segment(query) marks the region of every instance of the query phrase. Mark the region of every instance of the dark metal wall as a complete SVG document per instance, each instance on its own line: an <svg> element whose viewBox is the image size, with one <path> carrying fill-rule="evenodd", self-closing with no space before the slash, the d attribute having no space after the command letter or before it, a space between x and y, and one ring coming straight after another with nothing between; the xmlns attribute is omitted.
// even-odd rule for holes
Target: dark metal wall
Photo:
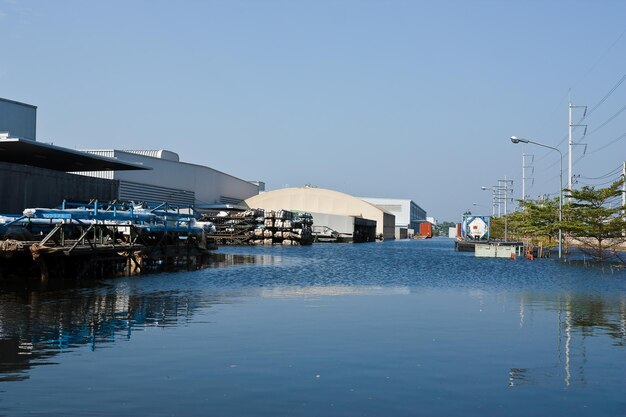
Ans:
<svg viewBox="0 0 626 417"><path fill-rule="evenodd" d="M119 191L119 182L115 180L102 179L72 174L24 165L0 162L0 213L9 214L19 214L26 208L41 207L58 207L63 200L79 202L87 202L93 199L104 201L110 201L118 199Z"/></svg>
<svg viewBox="0 0 626 417"><path fill-rule="evenodd" d="M376 242L376 221L368 219L360 218L354 218L354 224L353 243Z"/></svg>

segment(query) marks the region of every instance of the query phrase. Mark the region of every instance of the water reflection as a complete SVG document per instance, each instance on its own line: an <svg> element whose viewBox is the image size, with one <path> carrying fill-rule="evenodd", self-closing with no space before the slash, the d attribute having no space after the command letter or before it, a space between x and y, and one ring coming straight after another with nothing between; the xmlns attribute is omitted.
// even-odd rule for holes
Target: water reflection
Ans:
<svg viewBox="0 0 626 417"><path fill-rule="evenodd" d="M133 331L150 326L168 327L186 324L196 309L209 307L220 300L187 293L164 292L145 295L129 294L123 286L118 288L100 288L58 292L38 291L0 294L0 374L0 380L14 380L28 377L23 371L35 365L52 364L55 354L86 345L92 350L112 343L130 339Z"/></svg>
<svg viewBox="0 0 626 417"><path fill-rule="evenodd" d="M33 366L54 363L55 354L83 346L93 350L131 339L133 332L149 326L165 327L187 325L197 310L210 308L216 304L232 302L233 297L298 297L410 295L412 290L407 287L353 286L251 288L245 291L225 292L213 296L205 292L154 292L147 294L134 294L126 284L112 286L53 292L45 291L11 292L0 294L0 382L28 378L27 370ZM520 328L526 325L524 317L539 310L549 312L556 317L557 325L550 339L557 347L555 362L564 372L564 386L569 386L574 378L583 383L586 360L586 340L594 336L607 336L612 345L623 347L626 340L626 297L603 298L572 294L550 299L543 294L518 293ZM537 378L532 369L512 366L509 371L509 386L531 383ZM479 307L482 311L484 293L466 292L468 298L479 299Z"/></svg>
<svg viewBox="0 0 626 417"><path fill-rule="evenodd" d="M613 341L613 345L623 347L626 339L626 298L615 300L614 306L608 306L606 300L598 297L566 295L558 304L559 332L559 346L560 360L565 372L564 383L566 388L570 386L573 378L581 384L585 384L585 369L587 362L587 340L596 335L608 335Z"/></svg>
<svg viewBox="0 0 626 417"><path fill-rule="evenodd" d="M14 381L28 378L27 370L36 365L52 364L56 354L74 348L86 345L92 350L117 341L130 339L133 331L148 326L167 327L187 323L195 309L209 307L213 304L223 302L219 299L189 292L182 293L177 291L153 292L147 295L131 294L128 287L116 281L113 287L104 287L96 282L72 282L26 283L31 289L23 290L15 282L1 283L0 292L0 381ZM207 266L213 268L247 265L279 265L283 262L280 256L262 255L248 255L212 253Z"/></svg>
<svg viewBox="0 0 626 417"><path fill-rule="evenodd" d="M311 297L334 296L343 296L350 295L354 296L363 295L406 295L411 293L410 287L393 287L371 286L312 286L310 287L284 287L266 288L258 290L258 295L264 297Z"/></svg>
<svg viewBox="0 0 626 417"><path fill-rule="evenodd" d="M586 384L585 371L587 364L587 344L591 342L595 343L598 337L608 336L608 340L612 346L624 347L626 339L626 296L601 297L584 294L567 294L548 300L544 294L521 294L519 298L519 328L524 328L526 314L532 315L537 308L545 310L556 316L556 327L552 340L548 339L548 343L556 343L555 366L560 369L545 368L541 369L514 367L509 369L509 383L511 387L541 382L546 379L558 378L562 375L564 388L566 389L574 382Z"/></svg>
<svg viewBox="0 0 626 417"><path fill-rule="evenodd" d="M256 254L254 255L242 254L222 253L216 252L218 253L211 253L209 257L209 263L205 266L212 268L220 268L230 266L253 265L279 265L283 263L283 260L281 256L276 256L268 254Z"/></svg>
<svg viewBox="0 0 626 417"><path fill-rule="evenodd" d="M253 248L249 254L217 253L211 269L138 277L43 288L0 288L0 390L7 393L1 404L19 410L34 388L47 392L51 379L38 378L42 369L61 379L80 378L81 366L67 377L68 361L96 361L104 371L113 365L123 369L103 375L100 387L111 387L128 377L147 392L143 406L170 411L163 400L150 395L157 389L170 390L190 405L200 395L213 405L218 415L254 415L273 398L319 406L325 397L344 402L343 409L326 415L367 415L374 398L381 398L375 415L391 415L384 407L404 402L406 407L394 415L406 415L422 406L426 415L461 415L432 401L452 391L457 404L493 401L524 413L519 404L534 395L567 391L572 399L575 388L585 387L587 396L614 395L624 383L623 362L626 333L626 292L620 277L587 274L569 266L555 267L553 263L478 261L436 248L430 252L413 252L417 242L384 245L298 248ZM581 404L563 397L563 414ZM108 396L88 398L103 407L110 403ZM363 402L355 407L354 396L362 394ZM161 374L154 362L170 368ZM120 409L106 408L103 414L115 414ZM174 409L181 414L195 414L184 408ZM136 373L123 373L127 363ZM165 332L139 331L157 327ZM127 393L136 401L137 392ZM37 368L59 362L59 366ZM250 403L250 409L236 408ZM179 377L169 383L172 373ZM614 399L611 406L623 405Z"/></svg>
<svg viewBox="0 0 626 417"><path fill-rule="evenodd" d="M516 386L524 385L528 383L527 376L528 369L524 368L511 368L509 372L509 386L513 387Z"/></svg>

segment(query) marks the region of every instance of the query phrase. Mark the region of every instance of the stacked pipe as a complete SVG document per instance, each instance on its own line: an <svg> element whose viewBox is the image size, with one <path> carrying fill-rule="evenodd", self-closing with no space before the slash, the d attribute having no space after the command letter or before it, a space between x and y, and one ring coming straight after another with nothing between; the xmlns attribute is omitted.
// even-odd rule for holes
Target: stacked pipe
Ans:
<svg viewBox="0 0 626 417"><path fill-rule="evenodd" d="M204 218L214 223L217 230L215 237L217 242L223 244L283 245L290 246L309 245L313 242L312 229L313 219L310 213L293 212L286 210L275 210L250 209L242 212L221 212Z"/></svg>

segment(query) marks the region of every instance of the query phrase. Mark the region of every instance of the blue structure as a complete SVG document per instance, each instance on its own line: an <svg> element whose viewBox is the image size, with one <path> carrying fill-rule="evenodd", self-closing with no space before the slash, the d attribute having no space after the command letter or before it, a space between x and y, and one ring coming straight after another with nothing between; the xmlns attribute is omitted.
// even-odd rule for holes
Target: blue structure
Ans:
<svg viewBox="0 0 626 417"><path fill-rule="evenodd" d="M463 240L484 241L489 240L490 236L489 232L490 230L490 216L464 215L461 225L461 236Z"/></svg>

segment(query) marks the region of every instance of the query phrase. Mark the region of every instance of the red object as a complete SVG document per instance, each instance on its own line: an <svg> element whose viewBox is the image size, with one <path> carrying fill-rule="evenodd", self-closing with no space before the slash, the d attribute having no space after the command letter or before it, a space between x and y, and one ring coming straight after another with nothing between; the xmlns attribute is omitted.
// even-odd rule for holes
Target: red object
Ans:
<svg viewBox="0 0 626 417"><path fill-rule="evenodd" d="M461 230L461 223L457 223L457 239L461 239L462 235Z"/></svg>
<svg viewBox="0 0 626 417"><path fill-rule="evenodd" d="M433 233L432 232L432 224L429 222L421 222L419 228L419 234L420 236L428 238L432 238Z"/></svg>

